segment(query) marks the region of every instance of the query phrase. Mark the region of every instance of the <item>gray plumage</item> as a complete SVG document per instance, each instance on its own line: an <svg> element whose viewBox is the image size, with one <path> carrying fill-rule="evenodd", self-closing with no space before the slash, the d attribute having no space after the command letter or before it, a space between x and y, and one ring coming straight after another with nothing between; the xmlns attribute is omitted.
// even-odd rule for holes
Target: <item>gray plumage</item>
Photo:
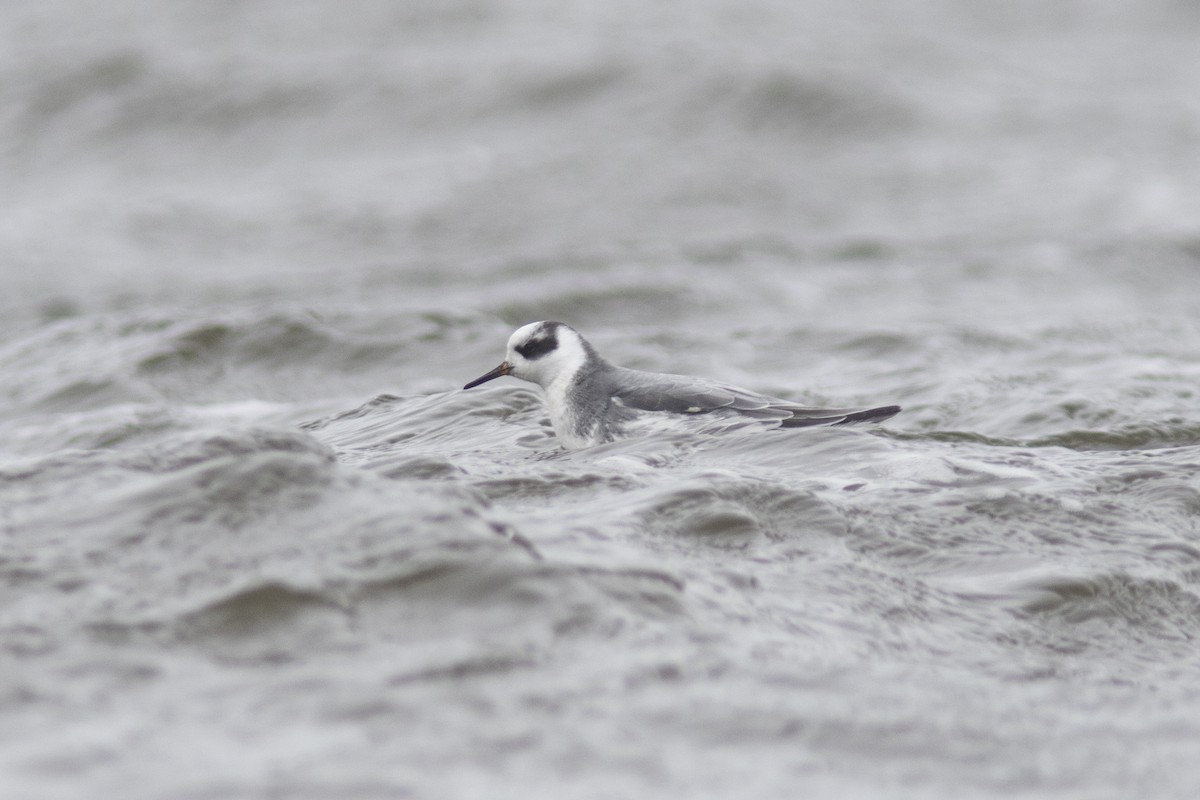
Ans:
<svg viewBox="0 0 1200 800"><path fill-rule="evenodd" d="M564 445L574 448L598 444L627 435L632 424L648 415L734 418L758 422L775 427L801 427L882 421L902 410L896 405L865 409L831 409L811 408L739 388L688 376L648 372L614 366L598 355L587 341L569 326L558 322L537 322L522 327L509 339L508 358L498 367L463 388L470 388L502 375L511 375L540 384L545 391L554 429Z"/></svg>

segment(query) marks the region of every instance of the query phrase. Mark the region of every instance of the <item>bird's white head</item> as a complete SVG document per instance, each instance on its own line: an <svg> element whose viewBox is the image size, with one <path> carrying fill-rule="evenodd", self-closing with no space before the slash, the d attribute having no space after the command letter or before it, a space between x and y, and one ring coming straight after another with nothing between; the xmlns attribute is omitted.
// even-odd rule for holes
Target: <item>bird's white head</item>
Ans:
<svg viewBox="0 0 1200 800"><path fill-rule="evenodd" d="M497 367L464 387L468 389L501 376L508 375L538 384L545 388L562 379L570 381L595 355L590 346L575 330L561 322L541 321L528 324L515 331L508 341L505 361Z"/></svg>

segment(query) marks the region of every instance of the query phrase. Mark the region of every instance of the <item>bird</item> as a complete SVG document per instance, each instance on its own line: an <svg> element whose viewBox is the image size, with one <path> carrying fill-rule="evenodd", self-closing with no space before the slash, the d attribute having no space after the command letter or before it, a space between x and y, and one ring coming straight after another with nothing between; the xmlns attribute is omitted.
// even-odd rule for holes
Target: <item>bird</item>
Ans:
<svg viewBox="0 0 1200 800"><path fill-rule="evenodd" d="M498 366L463 386L464 391L506 375L539 385L544 392L552 426L559 443L571 451L632 437L664 423L690 418L723 423L756 423L767 427L788 428L884 421L902 411L898 404L865 409L834 409L814 408L702 378L624 368L610 363L575 329L560 321L537 321L518 328L507 341L506 358Z"/></svg>

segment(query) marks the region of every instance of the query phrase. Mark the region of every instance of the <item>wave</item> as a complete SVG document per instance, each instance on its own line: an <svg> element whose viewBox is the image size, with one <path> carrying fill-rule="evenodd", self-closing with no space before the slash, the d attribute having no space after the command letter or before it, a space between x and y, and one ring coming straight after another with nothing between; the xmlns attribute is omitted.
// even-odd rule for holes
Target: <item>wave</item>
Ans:
<svg viewBox="0 0 1200 800"><path fill-rule="evenodd" d="M451 464L483 463L482 454L499 458L501 464L525 458L530 450L556 448L540 394L519 385L468 392L456 391L411 397L381 395L354 409L306 423L303 427L334 447L346 461L396 477L424 472L458 472Z"/></svg>
<svg viewBox="0 0 1200 800"><path fill-rule="evenodd" d="M1035 623L1041 634L1030 637L1049 649L1074 653L1113 651L1127 654L1134 648L1133 660L1156 661L1164 650L1191 651L1200 633L1200 597L1194 589L1173 578L1163 576L1149 577L1121 571L1086 575L1051 574L1019 581L1009 590L1018 613Z"/></svg>
<svg viewBox="0 0 1200 800"><path fill-rule="evenodd" d="M244 663L277 663L383 640L405 649L404 680L430 679L509 651L495 643L511 638L517 649L547 646L559 637L617 629L635 619L659 619L685 614L685 586L671 571L642 567L577 564L544 556L533 542L505 521L492 518L487 502L469 487L404 476L395 479L345 464L330 446L305 431L262 427L172 435L150 444L113 450L66 451L0 473L8 519L27 534L0 563L5 592L21 591L22 602L37 607L40 624L79 625L104 642L151 641L163 646L198 649L216 659ZM460 656L432 656L427 644L446 640Z"/></svg>
<svg viewBox="0 0 1200 800"><path fill-rule="evenodd" d="M548 644L559 637L602 632L631 618L656 619L684 614L683 582L668 573L653 570L587 567L548 563L495 537L426 543L390 558L383 575L375 564L356 571L345 563L317 585L306 586L278 579L253 579L228 586L197 607L185 608L194 598L174 602L175 614L124 622L112 619L88 625L92 632L111 641L147 637L179 647L199 648L222 660L274 664L308 657L312 654L362 646L365 640L388 641L414 649L399 681L432 680L460 670L475 671L480 652L492 653L503 638L510 637L524 654L519 661L532 663L529 641ZM426 642L468 642L463 659L439 657L427 650Z"/></svg>
<svg viewBox="0 0 1200 800"><path fill-rule="evenodd" d="M203 320L172 325L152 346L154 350L138 360L135 367L139 374L154 375L206 365L238 366L253 365L265 369L291 367L321 361L328 366L350 369L363 364L374 364L395 356L399 341L391 336L362 336L334 328L314 314L303 312L273 312L262 317L215 321Z"/></svg>
<svg viewBox="0 0 1200 800"><path fill-rule="evenodd" d="M1135 423L1102 430L1077 429L1031 438L1010 438L965 431L944 430L918 433L891 430L885 435L900 441L921 441L972 444L1004 448L1049 448L1058 447L1079 451L1156 450L1200 445L1200 424L1182 420L1148 423Z"/></svg>
<svg viewBox="0 0 1200 800"><path fill-rule="evenodd" d="M248 398L290 400L329 391L331 375L343 380L346 392L377 387L388 373L414 369L415 354L438 350L459 337L463 319L450 314L406 313L377 316L334 311L328 317L304 310L283 308L260 314L249 312L197 315L115 313L55 320L6 341L0 349L0 372L21 377L7 384L0 397L13 410L35 415L95 411L119 405L140 404L242 402Z"/></svg>
<svg viewBox="0 0 1200 800"><path fill-rule="evenodd" d="M734 480L719 474L712 474L666 489L652 489L633 494L619 505L623 510L632 511L631 520L639 529L657 536L679 536L710 546L746 547L758 539L779 541L800 540L816 535L845 536L848 528L847 519L834 506L811 492L763 481Z"/></svg>

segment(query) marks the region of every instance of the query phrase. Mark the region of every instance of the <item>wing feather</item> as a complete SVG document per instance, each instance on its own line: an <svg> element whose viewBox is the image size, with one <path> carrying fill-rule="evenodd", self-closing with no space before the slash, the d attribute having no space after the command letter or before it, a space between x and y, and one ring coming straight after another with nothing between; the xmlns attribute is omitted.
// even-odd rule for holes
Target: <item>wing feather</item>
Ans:
<svg viewBox="0 0 1200 800"><path fill-rule="evenodd" d="M773 420L783 427L799 427L881 421L901 411L897 405L863 410L850 408L828 409L806 407L757 393L689 376L659 374L615 368L610 388L610 395L626 407L649 411L683 414L697 414L726 411L752 419Z"/></svg>

